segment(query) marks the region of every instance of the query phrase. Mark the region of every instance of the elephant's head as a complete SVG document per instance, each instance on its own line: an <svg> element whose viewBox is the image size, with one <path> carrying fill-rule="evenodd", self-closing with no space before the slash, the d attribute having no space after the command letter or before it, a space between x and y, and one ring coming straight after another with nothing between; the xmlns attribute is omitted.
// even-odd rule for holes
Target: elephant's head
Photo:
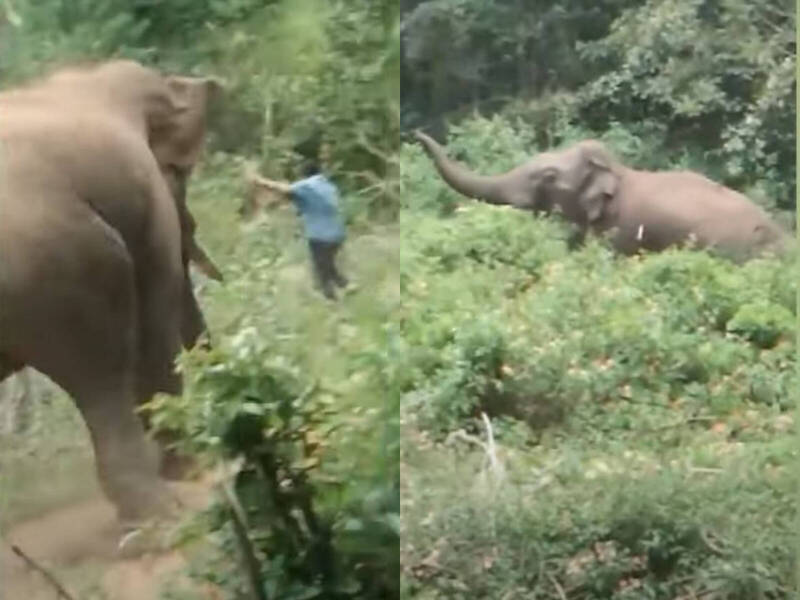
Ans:
<svg viewBox="0 0 800 600"><path fill-rule="evenodd" d="M163 168L191 169L198 160L203 147L209 102L222 91L221 84L213 78L164 75L155 70L130 60L113 60L97 64L60 70L50 77L50 85L57 86L59 95L64 101L93 102L112 107L143 128L151 148Z"/></svg>
<svg viewBox="0 0 800 600"><path fill-rule="evenodd" d="M222 274L195 239L195 222L186 205L186 189L188 180L202 153L206 135L206 125L209 105L222 91L221 83L212 78L166 76L130 60L117 60L104 63L95 69L93 75L106 97L117 105L124 106L131 118L140 121L148 143L174 199L179 213L185 262L191 260L208 276L220 282L223 278Z"/></svg>
<svg viewBox="0 0 800 600"><path fill-rule="evenodd" d="M205 140L207 115L210 102L221 92L221 84L214 79L172 76L163 77L164 86L156 96L148 101L148 112L147 116L149 144L162 170L185 180L198 162Z"/></svg>
<svg viewBox="0 0 800 600"><path fill-rule="evenodd" d="M619 165L604 145L597 141L587 140L561 151L541 153L529 161L503 174L485 176L475 174L447 157L442 147L428 136L420 132L415 132L415 136L432 159L442 178L454 189L463 195L495 204L509 205L538 212L561 211L567 219L580 224L589 224L599 222L606 213L607 204L616 196L620 178Z"/></svg>
<svg viewBox="0 0 800 600"><path fill-rule="evenodd" d="M204 145L209 102L221 92L222 86L214 79L169 76L165 78L166 88L164 95L156 94L154 100L149 102L148 127L149 144L175 200L180 214L186 259L191 260L209 277L222 282L223 275L194 238L195 224L186 204L186 190L188 179L198 161Z"/></svg>
<svg viewBox="0 0 800 600"><path fill-rule="evenodd" d="M163 75L132 61L117 59L86 70L65 71L55 77L63 84L77 86L78 90L91 89L95 101L112 103L130 123L135 125L144 136L175 202L181 229L181 245L185 270L184 302L182 336L186 347L192 347L206 327L204 319L193 292L188 266L189 261L193 262L208 276L220 282L224 277L195 239L195 222L186 203L186 191L188 179L199 159L204 145L209 104L221 91L221 85L214 79ZM87 85L86 77L91 78L91 86Z"/></svg>

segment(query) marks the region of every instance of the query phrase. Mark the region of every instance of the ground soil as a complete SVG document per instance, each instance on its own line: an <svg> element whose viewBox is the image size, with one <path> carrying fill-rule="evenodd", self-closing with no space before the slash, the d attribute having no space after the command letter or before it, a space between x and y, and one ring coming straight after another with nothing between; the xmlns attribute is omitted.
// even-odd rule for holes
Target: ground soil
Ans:
<svg viewBox="0 0 800 600"><path fill-rule="evenodd" d="M191 582L181 574L187 558L178 550L158 555L148 555L133 559L121 560L116 553L119 536L112 507L103 497L93 497L77 503L57 508L35 518L13 525L5 532L0 549L0 600L55 600L59 597L53 586L11 551L11 544L16 545L37 563L53 573L76 600L159 600L166 579L186 589L187 597L199 600L222 600L218 590ZM176 492L188 510L202 508L210 497L211 485L209 481L174 484Z"/></svg>

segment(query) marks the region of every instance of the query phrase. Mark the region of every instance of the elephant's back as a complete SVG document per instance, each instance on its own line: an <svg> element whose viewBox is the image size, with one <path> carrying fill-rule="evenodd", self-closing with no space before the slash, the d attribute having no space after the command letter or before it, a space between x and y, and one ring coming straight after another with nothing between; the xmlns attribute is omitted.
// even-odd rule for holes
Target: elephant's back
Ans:
<svg viewBox="0 0 800 600"><path fill-rule="evenodd" d="M44 102L23 106L15 104L5 112L0 98L0 170L3 174L6 202L30 202L31 197L38 196L48 203L68 201L88 202L112 221L118 223L133 223L144 218L149 206L153 183L159 176L158 166L138 128L113 113L85 112L68 107L57 111Z"/></svg>
<svg viewBox="0 0 800 600"><path fill-rule="evenodd" d="M736 251L767 247L781 239L783 231L770 217L765 210L743 195L700 174L688 171L678 171L654 173L633 171L626 176L623 189L622 226L625 238L637 238L634 245L657 251L692 238L702 247L714 246L722 250Z"/></svg>
<svg viewBox="0 0 800 600"><path fill-rule="evenodd" d="M75 139L81 135L81 122L68 123L63 118L35 120L28 123L18 121L5 129L0 121L0 151L3 155L0 171L0 276L0 301L9 312L13 306L24 307L26 295L38 293L46 289L42 282L58 281L61 276L88 282L99 277L112 281L124 274L135 253L149 244L152 222L168 218L163 213L175 210L155 160L145 143L136 138L136 132L117 125L113 119L88 118L84 123L91 126L91 139ZM173 216L175 236L179 237L179 225ZM154 185L161 182L160 198ZM59 290L51 290L50 295L57 296Z"/></svg>
<svg viewBox="0 0 800 600"><path fill-rule="evenodd" d="M657 173L634 172L626 178L625 187L628 208L632 212L664 222L674 220L690 224L706 224L710 221L740 222L745 221L753 224L772 222L765 210L742 194L700 174L689 171L673 171Z"/></svg>

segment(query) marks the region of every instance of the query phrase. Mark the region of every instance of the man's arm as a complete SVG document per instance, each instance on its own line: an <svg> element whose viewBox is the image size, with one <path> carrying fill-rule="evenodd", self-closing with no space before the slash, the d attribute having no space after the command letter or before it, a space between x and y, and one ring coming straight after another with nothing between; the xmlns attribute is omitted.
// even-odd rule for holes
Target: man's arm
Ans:
<svg viewBox="0 0 800 600"><path fill-rule="evenodd" d="M278 192L288 197L291 193L291 185L285 182L281 182L268 179L255 175L252 180L254 185Z"/></svg>

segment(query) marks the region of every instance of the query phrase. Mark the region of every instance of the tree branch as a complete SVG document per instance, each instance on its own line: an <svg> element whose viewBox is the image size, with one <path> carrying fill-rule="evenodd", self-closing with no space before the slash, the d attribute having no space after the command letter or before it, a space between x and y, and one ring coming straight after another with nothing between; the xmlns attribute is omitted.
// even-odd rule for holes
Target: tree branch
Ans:
<svg viewBox="0 0 800 600"><path fill-rule="evenodd" d="M12 551L24 561L29 568L41 574L45 579L56 591L59 599L68 600L78 600L67 591L56 577L26 554L16 545L11 545Z"/></svg>
<svg viewBox="0 0 800 600"><path fill-rule="evenodd" d="M228 481L223 481L220 486L228 506L235 535L241 555L243 564L250 585L252 600L268 600L262 584L259 565L252 543L248 535L245 513L232 487Z"/></svg>

